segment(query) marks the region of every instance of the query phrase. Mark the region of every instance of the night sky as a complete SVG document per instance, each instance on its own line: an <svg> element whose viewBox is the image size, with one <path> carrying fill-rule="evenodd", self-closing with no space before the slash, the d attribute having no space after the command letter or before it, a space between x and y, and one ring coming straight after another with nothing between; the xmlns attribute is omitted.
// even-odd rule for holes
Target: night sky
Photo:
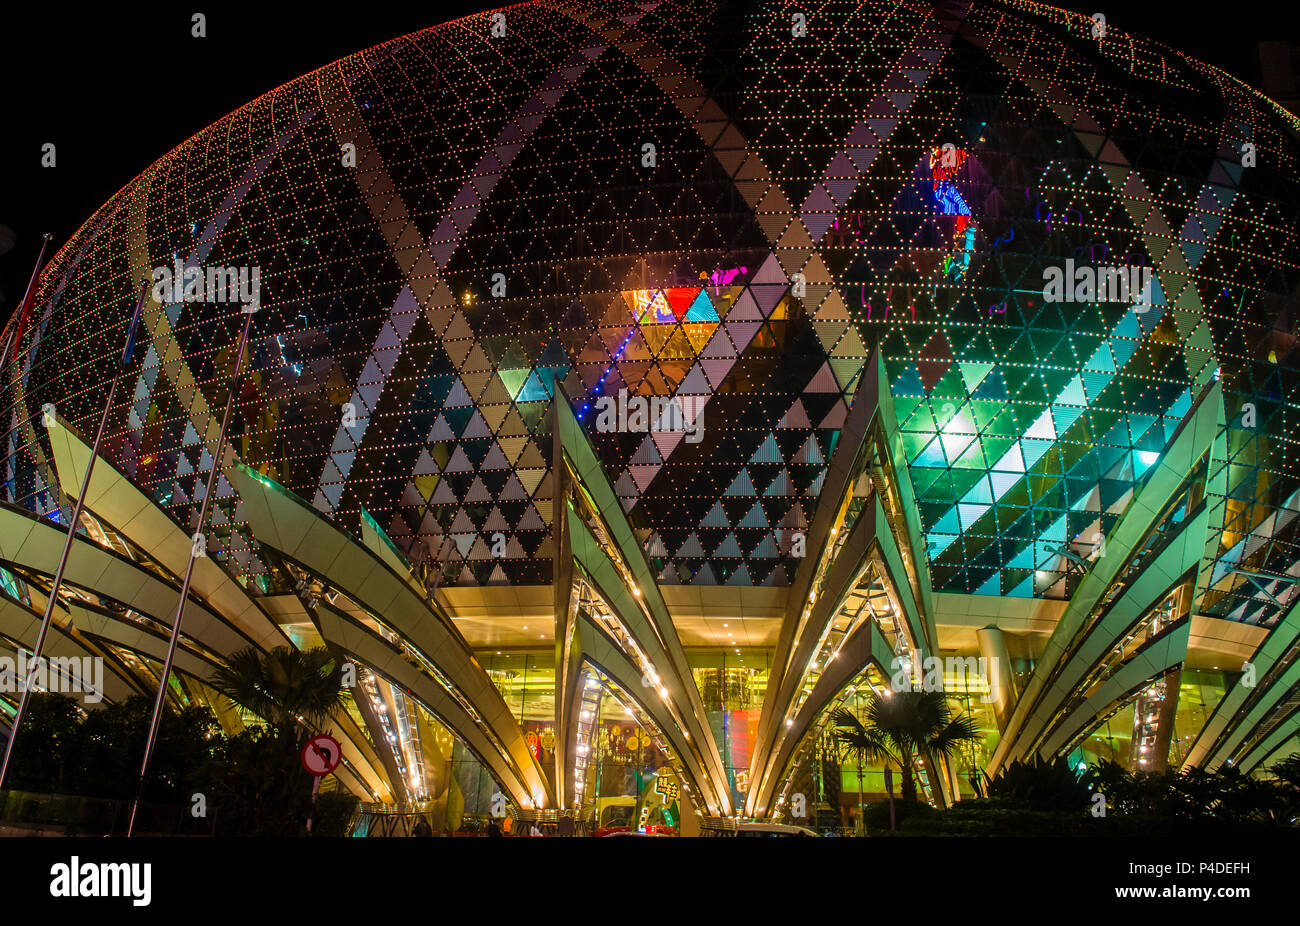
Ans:
<svg viewBox="0 0 1300 926"><path fill-rule="evenodd" d="M54 234L47 260L103 202L163 154L198 131L261 94L324 64L396 36L500 4L462 0L393 9L361 4L275 8L269 3L224 3L219 7L153 9L146 3L88 10L52 3L10 2L0 21L0 58L5 64L3 138L0 149L0 318L7 318L20 302L45 231ZM1284 37L1279 4L1238 5L1231 16L1210 21L1172 3L1116 4L1110 13L1099 0L1091 4L1060 4L1089 14L1100 10L1114 26L1151 37L1217 65L1249 83L1258 84L1256 41ZM207 14L207 38L190 37L192 12ZM41 146L48 141L57 145L57 167L41 168Z"/></svg>

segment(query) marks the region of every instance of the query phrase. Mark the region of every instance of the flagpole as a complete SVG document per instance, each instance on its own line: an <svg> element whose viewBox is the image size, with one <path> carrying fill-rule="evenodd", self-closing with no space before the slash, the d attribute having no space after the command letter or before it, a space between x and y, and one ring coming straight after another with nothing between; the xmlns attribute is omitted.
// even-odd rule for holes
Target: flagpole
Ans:
<svg viewBox="0 0 1300 926"><path fill-rule="evenodd" d="M18 734L28 706L31 689L39 667L44 645L51 623L69 556L77 535L77 531L93 471L124 363L119 363L112 379L109 392L97 427L91 452L67 530L64 546L52 582L34 649L26 682L20 695L18 708L11 725L11 731L0 769L0 790L4 785ZM134 334L148 290L148 280L142 281L140 294L128 331L124 357L134 341Z"/></svg>
<svg viewBox="0 0 1300 926"><path fill-rule="evenodd" d="M253 316L258 306L254 303L243 308L246 318L237 349L227 402L223 415L217 445L200 508L195 542L191 542L191 550L184 575L152 715L139 779L128 823L127 836L133 835L141 798L156 742L159 724L178 641L182 619L186 605L194 567L199 551L200 542L196 538L202 534L210 502L215 490L216 479L221 470L229 420L240 379L243 357ZM200 541L206 549L206 538Z"/></svg>
<svg viewBox="0 0 1300 926"><path fill-rule="evenodd" d="M44 256L52 236L48 232L43 235L41 248L35 265L23 298L18 305L18 316L14 318L15 324L6 342L3 354L0 354L0 368L6 367L9 362L10 349L12 347L20 325L22 311L31 295L34 287L38 279Z"/></svg>

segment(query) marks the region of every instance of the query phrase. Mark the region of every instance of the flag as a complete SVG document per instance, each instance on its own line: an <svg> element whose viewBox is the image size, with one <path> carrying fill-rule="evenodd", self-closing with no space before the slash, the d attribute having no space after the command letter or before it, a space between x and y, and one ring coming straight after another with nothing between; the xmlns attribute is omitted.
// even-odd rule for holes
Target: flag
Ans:
<svg viewBox="0 0 1300 926"><path fill-rule="evenodd" d="M29 286L27 294L19 311L12 343L13 351L11 359L17 359L20 350L20 346L26 329L28 316L34 304L36 292L39 287L39 272L33 279L33 283Z"/></svg>
<svg viewBox="0 0 1300 926"><path fill-rule="evenodd" d="M141 292L132 317L129 324L126 339L121 358L121 365L126 366L132 362L138 324L140 320L148 288L148 280L141 285Z"/></svg>
<svg viewBox="0 0 1300 926"><path fill-rule="evenodd" d="M19 311L11 344L13 353L11 359L17 358L30 311L34 304L35 296L43 270L42 263L51 237L48 233L43 236L42 244L32 276ZM6 344L6 351L10 347Z"/></svg>

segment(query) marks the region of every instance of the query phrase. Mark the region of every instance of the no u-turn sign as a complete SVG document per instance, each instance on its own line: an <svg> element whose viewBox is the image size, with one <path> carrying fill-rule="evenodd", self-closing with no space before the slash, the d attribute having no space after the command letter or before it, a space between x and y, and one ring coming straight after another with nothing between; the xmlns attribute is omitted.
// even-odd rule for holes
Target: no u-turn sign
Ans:
<svg viewBox="0 0 1300 926"><path fill-rule="evenodd" d="M322 777L331 773L339 764L341 760L341 746L332 736L322 734L314 737L304 746L301 758L304 769L313 776Z"/></svg>

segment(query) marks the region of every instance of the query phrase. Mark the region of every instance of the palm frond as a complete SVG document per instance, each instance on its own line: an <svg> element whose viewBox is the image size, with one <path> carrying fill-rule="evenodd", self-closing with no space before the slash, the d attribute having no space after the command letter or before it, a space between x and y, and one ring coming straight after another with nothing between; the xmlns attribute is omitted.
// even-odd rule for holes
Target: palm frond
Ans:
<svg viewBox="0 0 1300 926"><path fill-rule="evenodd" d="M942 755L946 758L950 757L959 743L977 741L982 737L975 720L970 715L962 715L948 721L928 742L928 748Z"/></svg>
<svg viewBox="0 0 1300 926"><path fill-rule="evenodd" d="M875 760L882 760L899 764L900 760L889 738L883 730L869 723L864 725L856 715L844 708L840 708L833 712L831 719L835 727L834 738L844 749L857 755Z"/></svg>
<svg viewBox="0 0 1300 926"><path fill-rule="evenodd" d="M250 647L232 654L225 665L217 668L210 681L214 689L275 727L285 728L294 726L301 720L320 727L343 701L342 667L324 647L304 651L284 645L265 653Z"/></svg>

